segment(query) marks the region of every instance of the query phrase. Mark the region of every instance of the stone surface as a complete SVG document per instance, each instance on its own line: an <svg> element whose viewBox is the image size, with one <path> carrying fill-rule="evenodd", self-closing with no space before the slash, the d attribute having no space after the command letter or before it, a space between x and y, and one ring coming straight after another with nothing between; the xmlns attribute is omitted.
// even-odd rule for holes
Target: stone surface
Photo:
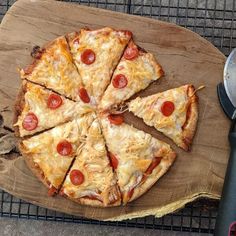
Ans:
<svg viewBox="0 0 236 236"><path fill-rule="evenodd" d="M128 236L155 236L201 236L199 235L206 236L210 234L202 234L183 232L179 232L163 231L147 229L129 228L118 227L104 226L86 225L80 224L62 223L39 221L27 220L23 220L0 218L0 235L3 236L64 236L85 236L89 235L104 236L123 236L121 235Z"/></svg>

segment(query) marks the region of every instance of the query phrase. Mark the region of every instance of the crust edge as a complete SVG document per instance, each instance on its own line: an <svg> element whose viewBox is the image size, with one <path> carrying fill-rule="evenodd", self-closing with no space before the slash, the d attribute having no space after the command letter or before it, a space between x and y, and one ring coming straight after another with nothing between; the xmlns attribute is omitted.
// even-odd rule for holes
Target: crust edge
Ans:
<svg viewBox="0 0 236 236"><path fill-rule="evenodd" d="M128 202L131 202L142 196L143 196L143 194L149 190L169 169L172 165L177 155L174 151L170 150L163 158L164 166L160 171L158 168L155 168L151 174L152 175L149 175L145 182L136 188L135 187L134 192L131 198L131 199L128 200Z"/></svg>
<svg viewBox="0 0 236 236"><path fill-rule="evenodd" d="M91 206L102 208L112 207L116 206L120 206L121 204L121 198L117 201L112 204L108 205L105 206L103 203L98 200L94 200L82 198L77 199L70 197L67 195L63 194L63 188L61 188L60 192L60 196L61 195L67 199L69 199L73 201L74 202L78 203L82 205Z"/></svg>
<svg viewBox="0 0 236 236"><path fill-rule="evenodd" d="M21 114L24 108L25 104L25 98L26 88L27 90L25 81L22 81L22 83L17 95L13 108L13 124L12 122L14 132L15 132L16 137L20 138L20 132L19 127L18 125L14 125L18 120L18 118Z"/></svg>
<svg viewBox="0 0 236 236"><path fill-rule="evenodd" d="M28 167L37 178L48 188L50 188L50 186L49 182L47 182L46 178L44 178L42 170L38 167L36 167L34 162L33 161L31 157L31 155L29 155L24 152L24 148L22 143L23 142L19 143L19 148L22 155Z"/></svg>
<svg viewBox="0 0 236 236"><path fill-rule="evenodd" d="M183 129L182 142L180 145L185 151L189 151L194 137L197 126L198 116L198 97L195 92L195 89L193 85L189 85L187 92L188 97L190 98L190 102L187 113L187 121L184 125Z"/></svg>

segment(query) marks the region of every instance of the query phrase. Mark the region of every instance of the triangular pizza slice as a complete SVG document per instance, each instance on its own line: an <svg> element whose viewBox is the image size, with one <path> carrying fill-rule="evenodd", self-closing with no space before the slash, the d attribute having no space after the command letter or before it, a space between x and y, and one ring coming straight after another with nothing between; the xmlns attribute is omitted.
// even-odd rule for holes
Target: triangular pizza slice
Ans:
<svg viewBox="0 0 236 236"><path fill-rule="evenodd" d="M68 39L72 54L83 82L87 91L91 98L93 104L97 104L110 81L113 71L121 57L122 54L132 35L131 31L115 30L107 27L96 30L81 29L79 33L75 32L68 35Z"/></svg>
<svg viewBox="0 0 236 236"><path fill-rule="evenodd" d="M51 128L71 120L77 116L87 113L92 110L90 105L86 105L82 102L75 102L57 94L41 86L34 84L30 82L23 81L21 90L19 94L15 108L16 113L15 116L15 121L16 133L21 137L34 134L41 131Z"/></svg>
<svg viewBox="0 0 236 236"><path fill-rule="evenodd" d="M193 85L185 85L180 87L172 89L143 98L139 97L131 101L128 105L129 111L133 112L137 116L143 119L147 125L154 126L157 130L161 132L173 140L177 145L185 150L189 150L191 144L194 136L197 124L198 116L198 98L196 94L195 89Z"/></svg>
<svg viewBox="0 0 236 236"><path fill-rule="evenodd" d="M68 174L61 190L62 195L82 204L97 206L109 206L120 205L121 201L120 191L117 185L117 180L112 168L110 164L105 145L104 139L102 135L100 125L97 118L92 124L88 131L87 137L85 142L83 146L76 155L76 158Z"/></svg>
<svg viewBox="0 0 236 236"><path fill-rule="evenodd" d="M34 47L33 52L31 53L34 59L33 63L26 68L20 71L22 79L26 79L44 86L57 92L76 101L80 101L81 100L85 103L89 103L90 101L88 94L83 86L81 78L74 63L65 37L62 36L45 45L44 48Z"/></svg>
<svg viewBox="0 0 236 236"><path fill-rule="evenodd" d="M95 113L89 113L79 118L44 132L22 141L19 146L21 152L26 162L29 167L33 172L49 189L49 195L53 195L59 190L61 185L72 162L78 151L83 145L86 135L90 126L95 118Z"/></svg>
<svg viewBox="0 0 236 236"><path fill-rule="evenodd" d="M164 73L161 66L157 62L153 54L145 52L144 50L135 45L131 40L122 57L122 58L113 74L111 82L105 92L103 96L99 105L99 109L106 110L123 102L128 99L136 93L144 89L152 82L160 78Z"/></svg>
<svg viewBox="0 0 236 236"><path fill-rule="evenodd" d="M151 135L122 122L122 118L116 115L102 115L100 119L111 162L117 174L118 182L122 196L123 202L125 204L137 198L146 192L161 176L165 174L174 161L176 156L175 152L171 149L169 145L152 137Z"/></svg>

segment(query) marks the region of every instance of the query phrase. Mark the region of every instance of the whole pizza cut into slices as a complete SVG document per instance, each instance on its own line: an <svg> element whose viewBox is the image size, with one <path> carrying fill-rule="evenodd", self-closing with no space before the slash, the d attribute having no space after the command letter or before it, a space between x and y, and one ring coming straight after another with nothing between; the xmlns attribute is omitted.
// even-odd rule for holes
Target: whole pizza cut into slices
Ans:
<svg viewBox="0 0 236 236"><path fill-rule="evenodd" d="M35 174L49 189L49 195L52 195L57 192L61 185L71 164L79 149L83 146L85 138L89 128L93 121L96 116L92 113L79 118L64 124L56 127L50 130L34 136L30 138L23 140L20 144L20 150L26 162L29 167Z"/></svg>
<svg viewBox="0 0 236 236"><path fill-rule="evenodd" d="M103 96L99 105L99 109L106 110L123 102L128 99L136 93L144 89L152 82L160 78L164 73L161 67L157 62L153 54L145 52L144 50L135 45L131 40L123 55L112 77L111 83L106 90Z"/></svg>
<svg viewBox="0 0 236 236"><path fill-rule="evenodd" d="M33 63L26 68L20 71L22 79L26 79L44 86L57 92L76 101L80 101L81 100L85 103L89 103L90 101L88 94L84 87L80 76L78 72L76 67L73 62L72 56L69 50L69 45L68 45L65 37L61 36L48 44L44 48L35 47L32 53L34 59Z"/></svg>
<svg viewBox="0 0 236 236"><path fill-rule="evenodd" d="M128 105L129 111L133 112L137 116L143 119L146 124L150 126L154 126L157 130L161 132L173 140L177 145L185 150L189 150L191 144L194 136L197 124L198 116L198 98L195 92L195 89L193 85L185 85L178 88L171 89L166 91L142 98L139 97L131 101Z"/></svg>
<svg viewBox="0 0 236 236"><path fill-rule="evenodd" d="M83 82L88 93L89 94L93 104L97 104L110 81L111 76L122 54L132 35L130 31L115 30L107 27L96 30L81 29L79 33L75 32L68 35L68 39L72 54Z"/></svg>
<svg viewBox="0 0 236 236"><path fill-rule="evenodd" d="M87 137L85 142L83 146L76 155L76 158L68 174L61 190L61 193L65 196L73 200L82 204L97 206L109 206L120 205L121 199L116 177L110 164L105 145L104 139L102 135L100 126L97 118L92 124L88 131Z"/></svg>
<svg viewBox="0 0 236 236"><path fill-rule="evenodd" d="M125 204L137 198L147 191L162 175L164 175L175 160L176 155L169 145L152 137L151 135L122 122L122 117L115 115L102 115L100 119L110 158L113 167L117 174L118 182L122 196L123 202Z"/></svg>
<svg viewBox="0 0 236 236"><path fill-rule="evenodd" d="M34 84L30 82L23 81L21 89L16 105L16 109L15 120L17 121L14 125L16 128L17 134L21 137L34 134L41 131L51 128L68 121L79 115L81 115L91 111L91 106L86 105L82 102L75 102L57 94L41 86Z"/></svg>

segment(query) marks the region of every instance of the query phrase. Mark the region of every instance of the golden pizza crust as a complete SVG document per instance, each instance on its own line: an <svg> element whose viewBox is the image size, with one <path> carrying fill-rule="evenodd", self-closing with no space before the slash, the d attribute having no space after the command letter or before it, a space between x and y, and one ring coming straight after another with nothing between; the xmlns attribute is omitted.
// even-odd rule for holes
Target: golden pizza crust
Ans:
<svg viewBox="0 0 236 236"><path fill-rule="evenodd" d="M79 32L75 31L75 32L70 33L65 36L66 39L70 49L71 51L71 49L70 45L72 41L79 37Z"/></svg>
<svg viewBox="0 0 236 236"><path fill-rule="evenodd" d="M142 195L146 192L156 183L158 179L164 175L166 173L173 163L176 157L176 153L173 151L169 151L162 159L159 165L154 169L150 175L148 175L144 182L134 188L134 191L132 197L127 201L130 202L136 199ZM128 198L126 195L124 198ZM162 168L159 167L162 166Z"/></svg>
<svg viewBox="0 0 236 236"><path fill-rule="evenodd" d="M20 137L19 126L14 126L14 125L18 120L18 118L21 114L24 108L25 104L25 98L26 88L26 84L24 83L22 83L20 88L18 92L17 99L16 97L15 103L13 109L13 128L16 136L19 137Z"/></svg>
<svg viewBox="0 0 236 236"><path fill-rule="evenodd" d="M48 188L50 188L50 183L45 177L43 173L43 172L39 166L37 166L33 160L32 155L27 154L25 151L24 145L20 142L19 145L19 149L28 167L37 178Z"/></svg>
<svg viewBox="0 0 236 236"><path fill-rule="evenodd" d="M147 57L150 64L151 64L153 68L155 68L157 78L159 78L163 76L164 76L164 72L161 66L157 61L155 57L150 53L143 52L143 54L146 54L146 59Z"/></svg>
<svg viewBox="0 0 236 236"><path fill-rule="evenodd" d="M107 207L120 206L121 204L121 198L119 195L119 199L115 202L111 204L107 205L104 205L103 202L100 201L95 199L83 198L74 198L67 195L63 193L63 188L62 187L60 191L60 195L62 195L62 196L75 202L83 205L87 205L97 207L103 207L101 208Z"/></svg>
<svg viewBox="0 0 236 236"><path fill-rule="evenodd" d="M31 55L33 59L30 65L28 65L23 71L25 72L20 74L22 75L25 75L26 77L32 73L34 69L40 61L43 54L48 54L50 53L51 47L53 47L56 41L58 41L64 38L66 39L65 36L61 36L43 45L42 47L36 46L32 49ZM35 55L34 57L35 51L35 47L38 47L37 51L38 55L37 56ZM24 79L23 77L22 79Z"/></svg>
<svg viewBox="0 0 236 236"><path fill-rule="evenodd" d="M115 30L109 27L105 27L98 29L93 30L87 29L82 29L78 32L74 32L66 36L68 44L69 43L73 58L79 72L85 88L89 94L92 104L97 105L101 99L106 89L110 82L112 74L121 58L126 47L128 43L132 36L131 33L121 30ZM88 48L93 51L96 56L96 60L92 63L88 65L82 61L81 56L83 55L83 51Z"/></svg>
<svg viewBox="0 0 236 236"><path fill-rule="evenodd" d="M193 85L191 85L188 87L187 94L189 98L190 99L186 117L186 121L183 127L182 143L178 145L181 147L186 151L189 151L190 149L197 126L198 116L198 98L195 92L195 89Z"/></svg>
<svg viewBox="0 0 236 236"><path fill-rule="evenodd" d="M50 188L50 184L48 180L44 177L43 171L41 170L39 166L35 165L35 164L32 158L32 155L26 154L24 146L20 140L18 147L28 167L37 178L48 188ZM26 92L26 83L22 83L18 93L14 107L13 118L13 124L17 123L18 117L21 113L25 105L25 100L24 96ZM19 130L19 126L15 126L13 125L15 133L15 134L19 139L20 135Z"/></svg>

